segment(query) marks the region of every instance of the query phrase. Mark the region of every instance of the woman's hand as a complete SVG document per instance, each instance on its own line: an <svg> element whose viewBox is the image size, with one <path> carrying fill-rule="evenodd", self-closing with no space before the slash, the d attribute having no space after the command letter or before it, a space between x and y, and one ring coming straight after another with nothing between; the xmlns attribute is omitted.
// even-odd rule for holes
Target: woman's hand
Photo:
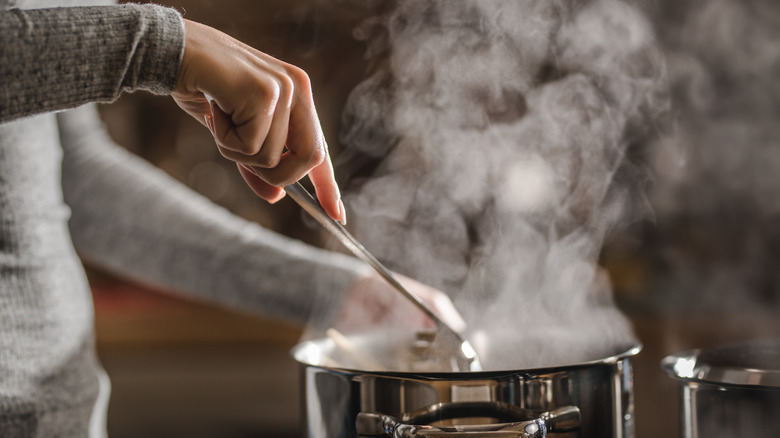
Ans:
<svg viewBox="0 0 780 438"><path fill-rule="evenodd" d="M344 333L351 333L372 328L389 327L434 328L433 322L414 305L377 274L372 273L355 282L348 292L344 300L341 311L334 324L334 328ZM407 289L417 296L441 319L457 331L462 331L467 326L447 295L436 289L399 274L394 274Z"/></svg>
<svg viewBox="0 0 780 438"><path fill-rule="evenodd" d="M241 174L255 193L273 204L286 194L282 187L298 180L308 174L324 209L333 220L345 222L345 211L335 179L327 147L314 104L309 78L303 70L258 51L212 28L185 19L185 50L178 84L172 95L178 105L197 120L209 128L222 155L237 163Z"/></svg>

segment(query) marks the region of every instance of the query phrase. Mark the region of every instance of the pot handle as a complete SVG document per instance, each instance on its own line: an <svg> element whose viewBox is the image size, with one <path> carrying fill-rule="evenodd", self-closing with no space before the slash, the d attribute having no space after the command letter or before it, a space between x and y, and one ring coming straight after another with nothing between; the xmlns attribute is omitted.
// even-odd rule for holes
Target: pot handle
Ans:
<svg viewBox="0 0 780 438"><path fill-rule="evenodd" d="M529 420L479 425L441 426L420 425L418 418L431 417L430 410L436 411L438 419L448 419L490 415L486 414L466 415L464 411L484 411L485 407L493 405L489 402L468 402L464 403L438 404L414 417L401 420L389 415L373 413L359 413L356 420L357 435L366 437L419 438L467 437L475 435L497 438L507 438L511 437L522 438L545 438L547 433L568 432L578 429L581 421L579 407L567 406L539 414L538 417Z"/></svg>

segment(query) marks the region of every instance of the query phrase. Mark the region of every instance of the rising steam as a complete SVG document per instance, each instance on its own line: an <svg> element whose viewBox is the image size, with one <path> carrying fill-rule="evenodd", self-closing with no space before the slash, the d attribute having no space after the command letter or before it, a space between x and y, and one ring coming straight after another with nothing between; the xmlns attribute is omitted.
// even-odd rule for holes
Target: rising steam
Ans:
<svg viewBox="0 0 780 438"><path fill-rule="evenodd" d="M376 70L352 92L345 115L341 175L349 175L345 197L357 237L392 268L450 293L472 329L471 335L488 368L514 368L552 365L607 356L634 342L631 326L613 305L610 283L596 263L605 234L617 225L644 212L643 172L628 158L657 131L653 121L665 107L663 96L663 63L650 25L635 8L618 1L441 1L400 0L388 12L359 28L358 36L366 40ZM361 163L350 170L348 163Z"/></svg>
<svg viewBox="0 0 780 438"><path fill-rule="evenodd" d="M662 0L655 11L658 34L667 55L668 74L675 112L675 135L664 138L654 150L652 162L659 176L651 197L655 210L664 225L653 232L654 241L646 243L642 249L644 254L655 254L654 264L663 266L666 272L659 272L668 294L675 298L666 300L669 306L734 315L737 311L748 310L756 322L756 312L767 313L768 320L775 320L780 301L780 279L777 268L780 257L780 233L778 228L780 213L780 150L777 146L780 135L780 44L780 3L770 0L716 0L705 2ZM738 322L728 330L722 328L727 321L719 320L722 332L741 333L746 337L776 335L778 329L755 324L751 329Z"/></svg>

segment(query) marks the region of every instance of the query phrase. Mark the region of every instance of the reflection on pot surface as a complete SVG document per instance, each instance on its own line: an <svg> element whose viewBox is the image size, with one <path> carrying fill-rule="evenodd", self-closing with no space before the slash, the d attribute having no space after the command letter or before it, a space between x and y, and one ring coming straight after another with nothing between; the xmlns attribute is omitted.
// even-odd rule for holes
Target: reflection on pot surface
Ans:
<svg viewBox="0 0 780 438"><path fill-rule="evenodd" d="M780 353L780 339L772 339L746 342L713 349L688 351L667 357L662 363L663 370L680 381L681 436L685 438L714 437L776 437L780 428Z"/></svg>
<svg viewBox="0 0 780 438"><path fill-rule="evenodd" d="M303 342L293 350L294 357L302 364L307 436L327 438L366 436L390 436L394 437L480 435L526 437L633 437L633 407L632 374L629 358L639 351L639 346L626 349L612 357L569 366L520 370L457 373L449 372L363 371L341 365L339 348L328 339ZM383 357L405 345L402 337L395 337L396 342L389 342L386 333L374 333L354 340L354 344L372 347L363 353Z"/></svg>

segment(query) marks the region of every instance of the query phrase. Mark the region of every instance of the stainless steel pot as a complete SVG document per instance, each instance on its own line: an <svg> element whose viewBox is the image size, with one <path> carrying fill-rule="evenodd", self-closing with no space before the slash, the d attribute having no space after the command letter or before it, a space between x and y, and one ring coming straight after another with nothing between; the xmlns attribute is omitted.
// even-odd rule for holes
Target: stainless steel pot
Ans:
<svg viewBox="0 0 780 438"><path fill-rule="evenodd" d="M750 341L711 349L699 349L680 353L666 357L662 362L662 368L671 376L679 381L681 437L688 438L775 437L780 436L780 339Z"/></svg>
<svg viewBox="0 0 780 438"><path fill-rule="evenodd" d="M304 342L295 347L292 354L302 366L303 395L307 437L324 438L367 436L383 436L395 438L477 436L502 437L634 437L632 373L629 359L641 349L638 345L623 349L611 357L567 366L519 370L468 372L431 372L397 371L411 368L406 361L415 356L409 349L410 339L401 335L391 337L385 333L373 333L349 338L349 349L329 338ZM389 370L377 371L361 369L355 365L367 360L390 365Z"/></svg>

